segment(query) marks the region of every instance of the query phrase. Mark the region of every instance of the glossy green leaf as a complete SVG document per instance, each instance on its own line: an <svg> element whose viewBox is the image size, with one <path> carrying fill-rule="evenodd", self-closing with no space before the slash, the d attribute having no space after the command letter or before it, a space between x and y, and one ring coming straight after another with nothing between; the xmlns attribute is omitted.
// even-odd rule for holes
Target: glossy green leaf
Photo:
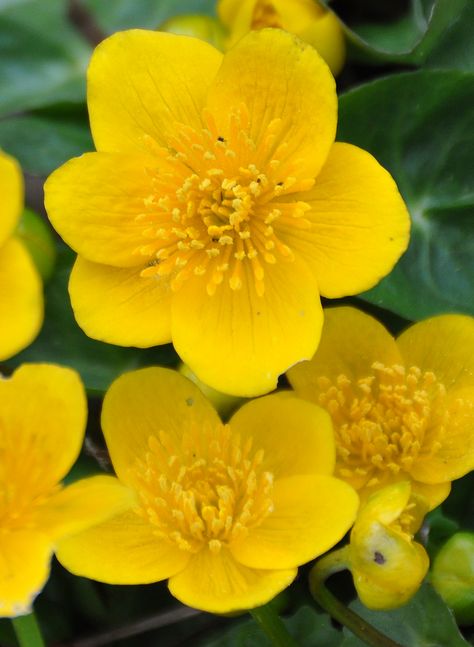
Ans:
<svg viewBox="0 0 474 647"><path fill-rule="evenodd" d="M123 372L150 365L172 365L177 363L177 357L171 345L167 345L145 350L117 347L90 339L82 331L75 322L67 290L68 279L74 256L70 251L63 247L59 254L56 272L45 290L46 305L45 320L42 330L34 343L7 363L7 367L13 368L25 362L49 362L69 366L76 369L80 374L89 393L100 395L107 389L111 382Z"/></svg>
<svg viewBox="0 0 474 647"><path fill-rule="evenodd" d="M72 157L94 149L85 111L80 113L39 114L11 117L0 121L0 147L18 159L25 172L34 175L45 176Z"/></svg>
<svg viewBox="0 0 474 647"><path fill-rule="evenodd" d="M398 609L390 611L370 611L358 601L353 602L350 606L356 613L383 633L404 647L468 647L469 643L463 639L461 635L451 612L441 598L430 585L425 583L409 603ZM365 643L344 628L345 638L339 647L366 647Z"/></svg>
<svg viewBox="0 0 474 647"><path fill-rule="evenodd" d="M388 62L404 64L422 65L446 33L457 20L463 11L469 4L471 0L412 0L411 9L397 21L380 24L361 24L351 28L347 25L343 25L346 35L351 46L351 50L355 57L374 62Z"/></svg>
<svg viewBox="0 0 474 647"><path fill-rule="evenodd" d="M474 75L469 73L430 70L396 75L366 85L341 96L338 140L353 143L369 151L392 173L407 204L412 218L411 246L391 273L376 287L362 296L373 303L413 320L444 312L474 313L474 184L472 171L474 164Z"/></svg>
<svg viewBox="0 0 474 647"><path fill-rule="evenodd" d="M68 21L66 15L68 3L63 0L10 0L0 3L0 116L63 102L83 102L85 97L85 72L91 49Z"/></svg>
<svg viewBox="0 0 474 647"><path fill-rule="evenodd" d="M466 5L457 18L442 34L426 59L425 65L429 67L444 68L452 68L469 71L474 71L474 39L473 35L474 21L474 2L471 2Z"/></svg>

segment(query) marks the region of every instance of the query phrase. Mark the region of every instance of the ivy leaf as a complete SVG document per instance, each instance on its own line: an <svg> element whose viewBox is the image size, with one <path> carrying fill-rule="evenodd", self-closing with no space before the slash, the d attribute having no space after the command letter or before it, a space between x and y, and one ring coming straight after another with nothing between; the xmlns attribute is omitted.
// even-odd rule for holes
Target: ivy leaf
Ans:
<svg viewBox="0 0 474 647"><path fill-rule="evenodd" d="M80 373L86 388L91 395L102 395L114 379L124 372L151 365L172 365L177 363L178 359L172 345L167 345L145 350L117 347L90 339L84 334L75 321L68 295L67 286L70 271L75 254L63 246L59 253L56 271L45 290L46 308L44 325L38 337L34 343L7 363L7 367L12 369L25 362L44 362L55 363L72 367Z"/></svg>
<svg viewBox="0 0 474 647"><path fill-rule="evenodd" d="M474 166L474 74L451 71L426 70L417 72L394 75L371 83L349 92L341 97L338 139L355 144L371 152L393 175L406 202L412 218L412 228L409 248L390 275L381 281L378 286L363 294L362 298L411 320L445 312L474 313L474 301L472 297L474 286L474 185L472 173Z"/></svg>
<svg viewBox="0 0 474 647"><path fill-rule="evenodd" d="M398 609L390 611L373 611L368 609L358 600L349 605L357 614L384 634L405 647L469 647L469 643L461 635L455 621L452 613L442 599L429 584L424 584L410 602ZM345 638L339 647L366 647L366 644L346 629L344 629Z"/></svg>

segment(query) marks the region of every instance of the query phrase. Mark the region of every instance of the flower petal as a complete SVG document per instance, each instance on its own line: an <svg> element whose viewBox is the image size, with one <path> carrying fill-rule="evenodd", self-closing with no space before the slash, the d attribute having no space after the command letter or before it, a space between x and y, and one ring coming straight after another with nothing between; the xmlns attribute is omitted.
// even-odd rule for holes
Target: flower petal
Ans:
<svg viewBox="0 0 474 647"><path fill-rule="evenodd" d="M429 484L438 484L448 482L461 477L474 469L474 387L467 387L463 389L455 389L449 392L441 405L448 414L447 420L428 430L420 454L410 470L411 475L417 480Z"/></svg>
<svg viewBox="0 0 474 647"><path fill-rule="evenodd" d="M38 272L30 256L22 243L15 238L11 238L0 249L0 361L11 357L30 344L39 332L43 321L43 306L42 283Z"/></svg>
<svg viewBox="0 0 474 647"><path fill-rule="evenodd" d="M255 450L264 449L263 469L270 472L277 478L306 474L332 474L335 466L335 449L334 436L330 417L322 408L284 392L274 394L248 402L241 407L230 420L231 430L243 439L252 438L252 446Z"/></svg>
<svg viewBox="0 0 474 647"><path fill-rule="evenodd" d="M41 509L37 521L37 526L41 531L57 540L69 535L78 533L92 526L102 522L116 515L129 508L134 503L134 497L132 491L121 484L114 476L99 475L80 480L66 487L51 497Z"/></svg>
<svg viewBox="0 0 474 647"><path fill-rule="evenodd" d="M180 122L195 127L201 127L200 115L210 83L213 81L222 59L222 54L205 42L200 40L166 33L141 30L132 30L116 33L99 44L94 52L88 72L88 103L92 132L97 150L112 152L144 152L150 151L147 136L162 146L166 144L168 138L174 131L175 123Z"/></svg>
<svg viewBox="0 0 474 647"><path fill-rule="evenodd" d="M89 337L121 346L133 346L145 348L171 341L171 292L167 281L141 277L137 268L119 268L93 263L78 257L72 269L69 285L69 291L74 314L79 325Z"/></svg>
<svg viewBox="0 0 474 647"><path fill-rule="evenodd" d="M311 229L302 229L275 227L286 244L305 259L315 274L322 295L331 298L355 294L372 287L391 270L408 245L410 220L406 207L391 176L368 152L349 144L335 143L331 149L328 159L317 178L314 187L308 191L291 197L302 200L312 208L303 215L311 224Z"/></svg>
<svg viewBox="0 0 474 647"><path fill-rule="evenodd" d="M148 227L136 218L146 211L145 201L153 192L151 180L145 169L156 166L156 161L145 155L98 153L89 153L69 161L54 172L45 183L45 205L52 224L67 244L90 261L120 267L145 266L146 258L137 253L137 249L148 242L143 232Z"/></svg>
<svg viewBox="0 0 474 647"><path fill-rule="evenodd" d="M411 326L397 338L397 344L407 366L415 365L424 371L433 371L438 379L447 389L467 387L474 387L474 317L454 314L452 315L442 315L430 318Z"/></svg>
<svg viewBox="0 0 474 647"><path fill-rule="evenodd" d="M269 163L278 146L283 143L286 148L278 150L277 157L281 163L282 180L297 165L299 178L314 178L324 164L335 136L337 116L337 101L334 79L329 69L314 48L286 32L274 28L251 32L242 38L226 55L209 92L208 106L224 138L231 127L229 116L244 104L249 112L248 133L258 147L269 137L268 125L278 119L282 121L275 131L276 139L263 162Z"/></svg>
<svg viewBox="0 0 474 647"><path fill-rule="evenodd" d="M149 438L158 436L161 431L180 440L190 426L217 425L220 421L217 413L201 392L198 387L175 371L163 368L154 367L139 370L124 374L114 382L105 395L102 412L102 426L112 461L117 474L122 481L133 486L133 473L130 469L138 458L143 460L149 450Z"/></svg>
<svg viewBox="0 0 474 647"><path fill-rule="evenodd" d="M277 565L282 568L296 567L313 559L333 547L351 527L355 519L359 503L358 495L351 487L342 481L332 476L294 476L276 481L274 485L273 496L275 509L261 524L251 529L247 538L230 546L231 553L238 562L252 568L272 569Z"/></svg>
<svg viewBox="0 0 474 647"><path fill-rule="evenodd" d="M322 313L316 286L307 268L297 260L286 263L278 263L267 267L265 275L265 295L260 297L256 291L254 277L249 269L245 266L242 289L231 290L227 284L222 284L211 298L205 292L205 286L200 276L189 278L172 299L172 335L175 348L183 360L203 382L222 392L245 396L253 396L268 392L276 387L278 376L294 363L312 356L318 344L322 322Z"/></svg>
<svg viewBox="0 0 474 647"><path fill-rule="evenodd" d="M21 468L41 474L41 483L45 491L64 477L78 456L83 441L87 412L87 405L83 386L78 374L73 369L47 364L26 364L19 367L9 379L0 380L0 425L4 447L4 459L7 465L15 463Z"/></svg>
<svg viewBox="0 0 474 647"><path fill-rule="evenodd" d="M451 483L447 482L435 484L427 484L416 481L412 481L412 493L424 498L427 503L429 512L439 505L449 496L451 489Z"/></svg>
<svg viewBox="0 0 474 647"><path fill-rule="evenodd" d="M110 584L145 584L163 580L181 571L186 565L189 559L189 553L179 550L175 545L155 536L153 526L145 522L134 512L130 510L105 522L59 542L56 554L62 565L74 574Z"/></svg>
<svg viewBox="0 0 474 647"><path fill-rule="evenodd" d="M13 617L30 613L34 599L42 589L49 576L52 551L51 540L43 534L32 531L5 531L0 534L0 617Z"/></svg>
<svg viewBox="0 0 474 647"><path fill-rule="evenodd" d="M302 362L291 368L287 374L289 380L296 393L300 397L317 402L321 388L324 392L328 386L320 387L319 378L325 377L334 382L341 373L356 381L371 374L371 366L375 361L390 365L402 363L401 357L394 340L384 326L372 317L355 308L343 306L325 309L323 330L320 343L314 357L308 362Z"/></svg>
<svg viewBox="0 0 474 647"><path fill-rule="evenodd" d="M17 161L5 153L0 150L0 193L1 197L0 206L0 248L13 232L20 216L23 202L23 178L20 167ZM0 288L0 295L2 290Z"/></svg>
<svg viewBox="0 0 474 647"><path fill-rule="evenodd" d="M264 604L272 599L278 593L291 584L297 573L297 569L275 570L260 570L248 568L236 562L230 553L224 548L217 555L205 549L192 557L189 563L183 571L170 578L168 585L172 595L182 602L192 607L213 613L226 613L253 608Z"/></svg>

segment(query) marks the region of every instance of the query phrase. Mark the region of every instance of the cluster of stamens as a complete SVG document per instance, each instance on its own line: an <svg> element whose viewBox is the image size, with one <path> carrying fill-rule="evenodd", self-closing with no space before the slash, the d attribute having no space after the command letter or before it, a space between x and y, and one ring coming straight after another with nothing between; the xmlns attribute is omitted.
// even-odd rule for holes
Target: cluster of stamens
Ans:
<svg viewBox="0 0 474 647"><path fill-rule="evenodd" d="M265 268L282 260L292 261L293 251L282 241L281 231L310 228L310 222L302 216L310 207L302 201L285 201L286 194L307 190L314 184L314 179L301 179L301 159L289 162L285 159L286 143L281 141L281 119L272 120L257 145L249 135L249 114L244 105L231 113L229 130L225 138L219 132L211 115L205 111L203 117L206 127L199 131L184 125L176 125L176 136L170 140L168 149L160 148L149 138L146 142L154 155L159 157L158 169L148 168L152 191L144 200L144 212L135 218L143 230L144 243L134 251L145 260L141 276L169 276L172 290L176 290L191 276L203 276L208 295L213 295L220 284L226 279L231 289L239 290L245 281L251 280L258 295L263 296Z"/></svg>
<svg viewBox="0 0 474 647"><path fill-rule="evenodd" d="M343 478L351 479L356 487L377 485L400 472L409 472L420 453L424 456L433 455L439 450L448 420L447 407L440 406L446 394L446 389L431 371L422 372L416 365L407 369L399 365L387 366L375 361L370 375L354 381L343 375L339 375L334 383L324 376L318 380L321 391L319 401L331 414L335 429L338 461L337 472Z"/></svg>
<svg viewBox="0 0 474 647"><path fill-rule="evenodd" d="M139 500L138 514L152 524L156 536L174 543L181 549L194 553L207 545L211 551L218 552L232 542L245 537L251 528L259 525L273 510L272 496L273 476L262 468L263 450L253 450L251 439L244 442L232 432L228 425L202 429L192 429L178 442L162 431L148 439L148 450L143 461L137 461L133 469L137 485Z"/></svg>

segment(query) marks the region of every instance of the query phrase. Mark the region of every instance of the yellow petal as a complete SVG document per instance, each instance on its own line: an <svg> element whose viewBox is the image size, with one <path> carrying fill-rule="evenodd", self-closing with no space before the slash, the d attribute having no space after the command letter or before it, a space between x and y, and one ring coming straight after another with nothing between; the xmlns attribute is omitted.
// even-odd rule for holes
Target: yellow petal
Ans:
<svg viewBox="0 0 474 647"><path fill-rule="evenodd" d="M30 613L34 599L42 589L47 580L49 575L52 550L51 540L41 533L30 531L17 531L13 532L1 532L0 537L0 617L13 617Z"/></svg>
<svg viewBox="0 0 474 647"><path fill-rule="evenodd" d="M341 373L353 381L371 374L371 365L376 361L388 365L403 363L394 340L384 326L372 317L355 308L342 306L324 310L324 322L321 340L315 355L309 362L301 362L288 371L287 376L297 395L306 399L318 402L318 397L321 390L326 391L327 386L319 384L319 379L324 376L334 382Z"/></svg>
<svg viewBox="0 0 474 647"><path fill-rule="evenodd" d="M474 469L474 387L467 387L463 389L454 389L448 393L442 405L448 414L446 422L428 430L420 453L409 472L416 480L429 484L438 484L448 482L461 477Z"/></svg>
<svg viewBox="0 0 474 647"><path fill-rule="evenodd" d="M154 192L147 168L156 167L156 161L144 155L125 155L105 153L89 153L69 161L54 172L45 183L45 205L52 224L67 244L90 261L120 267L144 266L147 259L136 251L148 242L143 232L149 226L135 219L146 211L145 200Z"/></svg>
<svg viewBox="0 0 474 647"><path fill-rule="evenodd" d="M278 231L290 248L302 255L314 272L322 295L331 298L335 298L358 293L373 286L390 271L408 245L410 220L406 207L391 176L369 153L353 145L337 143L331 148L327 161L317 178L314 187L308 191L292 196L309 204L311 208L303 216L312 223L311 230L278 226Z"/></svg>
<svg viewBox="0 0 474 647"><path fill-rule="evenodd" d="M334 76L338 75L342 69L345 61L346 49L344 34L340 21L332 11L328 10L314 20L302 31L298 34L300 38L310 43L318 52L323 58L329 66Z"/></svg>
<svg viewBox="0 0 474 647"><path fill-rule="evenodd" d="M39 512L36 526L43 532L56 540L75 534L115 516L130 507L135 500L132 491L121 484L115 477L103 475L98 475L78 481L60 491L49 499Z"/></svg>
<svg viewBox="0 0 474 647"><path fill-rule="evenodd" d="M208 44L200 40L161 32L132 30L116 33L105 40L95 49L88 72L88 104L92 131L97 150L109 152L149 152L147 136L162 146L174 132L176 122L184 123L197 128L201 127L200 115L208 89L222 60L222 54Z"/></svg>
<svg viewBox="0 0 474 647"><path fill-rule="evenodd" d="M449 495L451 490L451 483L447 482L435 484L427 484L416 481L412 481L412 493L424 498L427 503L428 510L432 510L442 503Z"/></svg>
<svg viewBox="0 0 474 647"><path fill-rule="evenodd" d="M0 361L11 357L30 344L39 332L43 319L43 306L42 285L40 277L29 254L23 244L15 238L10 238L0 249Z"/></svg>
<svg viewBox="0 0 474 647"><path fill-rule="evenodd" d="M23 178L20 167L17 161L5 153L0 150L0 193L1 197L0 204L0 248L13 232L21 213L23 202ZM0 287L0 296L3 290Z"/></svg>
<svg viewBox="0 0 474 647"><path fill-rule="evenodd" d="M312 357L318 343L322 321L322 312L315 283L304 265L297 260L265 267L265 295L260 297L256 292L255 281L250 269L246 268L241 289L233 290L224 282L212 297L207 296L201 277L189 278L172 299L172 335L175 348L183 360L203 382L222 392L245 396L261 395L275 388L279 375L295 362Z"/></svg>
<svg viewBox="0 0 474 647"><path fill-rule="evenodd" d="M208 550L202 550L194 556L184 570L169 579L169 588L173 596L185 604L195 608L214 613L225 613L253 608L264 604L269 601L292 582L297 573L297 569L275 570L260 570L248 568L236 562L230 553L224 548L217 555Z"/></svg>
<svg viewBox="0 0 474 647"><path fill-rule="evenodd" d="M163 368L147 368L124 374L115 381L105 395L102 412L102 426L114 467L119 478L125 483L134 485L133 474L129 468L133 466L137 458L143 459L149 450L149 439L163 432L179 439L192 427L208 424L216 425L220 422L217 413L201 392L198 387L175 371Z"/></svg>
<svg viewBox="0 0 474 647"><path fill-rule="evenodd" d="M219 18L224 25L229 28L233 28L237 14L241 12L241 8L244 4L249 7L249 13L253 11L256 0L218 0L217 5L217 11Z"/></svg>
<svg viewBox="0 0 474 647"><path fill-rule="evenodd" d="M171 292L167 281L141 277L139 268L119 268L93 263L78 256L71 273L69 287L71 302L77 322L89 337L121 346L151 347L171 341Z"/></svg>
<svg viewBox="0 0 474 647"><path fill-rule="evenodd" d="M424 371L433 371L439 381L443 383L447 389L474 386L474 317L454 314L436 316L415 324L409 328L397 338L397 344L407 366L415 365Z"/></svg>
<svg viewBox="0 0 474 647"><path fill-rule="evenodd" d="M250 436L254 450L264 449L263 469L270 472L277 478L307 474L332 474L335 466L335 442L330 417L324 410L313 404L284 393L277 393L245 403L230 420L231 430L244 440Z"/></svg>
<svg viewBox="0 0 474 647"><path fill-rule="evenodd" d="M181 571L186 565L189 559L189 553L180 550L173 544L155 537L153 526L145 522L133 511L128 511L90 529L60 541L56 551L57 556L62 565L74 574L110 584L145 584L163 580Z"/></svg>
<svg viewBox="0 0 474 647"><path fill-rule="evenodd" d="M24 364L17 369L11 378L0 380L0 424L5 460L13 461L13 457L24 457L28 471L41 474L41 481L45 491L49 485L55 484L65 476L78 456L83 441L87 412L87 404L83 386L77 373L71 369L54 365L42 364Z"/></svg>
<svg viewBox="0 0 474 647"><path fill-rule="evenodd" d="M400 481L377 491L371 495L360 511L357 522L352 534L351 539L357 540L359 536L365 536L367 533L367 528L375 521L381 524L388 525L395 521L401 514L407 505L411 494L411 484L407 481Z"/></svg>
<svg viewBox="0 0 474 647"><path fill-rule="evenodd" d="M273 569L277 565L282 568L293 568L305 563L327 551L340 541L352 525L355 519L359 502L356 492L348 485L342 481L329 476L293 476L275 482L272 496L275 508L273 512L259 525L251 529L247 538L230 546L231 552L238 562L253 568Z"/></svg>
<svg viewBox="0 0 474 647"><path fill-rule="evenodd" d="M277 153L277 157L282 163L278 170L283 175L294 172L293 163L299 166L298 176L312 179L320 170L326 159L335 136L337 116L337 102L334 79L328 67L314 49L294 36L277 29L266 29L248 33L225 57L209 93L208 105L219 129L225 138L230 126L229 115L244 103L249 113L248 133L258 146L268 137L267 126L276 119L282 120L280 124L274 124L277 139L267 156L269 162L277 146L284 143L286 147Z"/></svg>

